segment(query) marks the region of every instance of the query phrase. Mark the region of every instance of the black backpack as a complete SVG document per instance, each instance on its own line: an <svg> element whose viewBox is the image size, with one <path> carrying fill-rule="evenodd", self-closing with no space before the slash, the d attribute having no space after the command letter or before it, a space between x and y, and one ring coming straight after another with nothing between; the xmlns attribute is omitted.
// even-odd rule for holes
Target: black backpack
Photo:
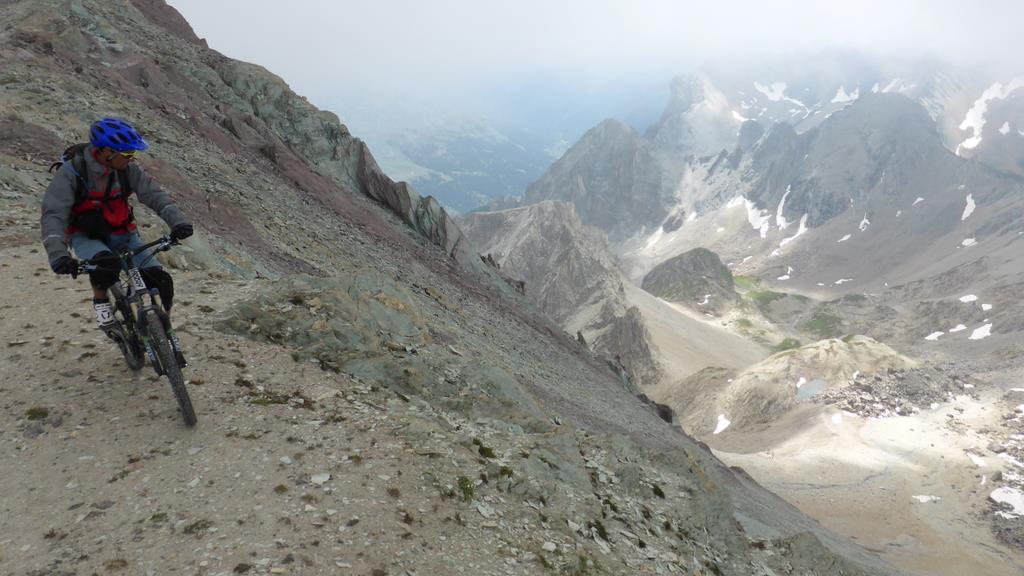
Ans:
<svg viewBox="0 0 1024 576"><path fill-rule="evenodd" d="M88 189L87 170L84 154L89 143L79 143L68 147L61 155L60 160L52 164L48 170L51 174L58 170L65 164L69 163L72 170L76 177L76 184L74 190L74 205L78 205L85 197ZM82 228L83 232L90 238L101 239L112 232L113 228L105 220L98 209L77 214L72 214L68 224ZM119 170L115 172L121 189L122 196L126 198L131 195L130 182L126 170ZM104 199L104 203L109 203L113 182L112 178L108 181ZM129 205L130 215L126 224L134 221L134 216Z"/></svg>

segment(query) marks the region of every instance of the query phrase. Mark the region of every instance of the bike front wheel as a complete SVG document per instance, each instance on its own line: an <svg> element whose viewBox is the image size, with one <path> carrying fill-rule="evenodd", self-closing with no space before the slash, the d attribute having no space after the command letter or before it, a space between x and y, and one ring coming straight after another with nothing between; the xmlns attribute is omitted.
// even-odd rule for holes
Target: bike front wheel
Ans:
<svg viewBox="0 0 1024 576"><path fill-rule="evenodd" d="M185 385L182 373L167 335L162 321L156 311L150 310L145 313L145 327L151 347L163 373L169 380L186 425L190 427L196 425L197 419Z"/></svg>
<svg viewBox="0 0 1024 576"><path fill-rule="evenodd" d="M136 330L131 308L124 298L124 293L119 284L115 283L110 289L115 305L116 314L120 315L120 328L115 335L114 339L131 370L136 371L140 370L145 364L145 351Z"/></svg>

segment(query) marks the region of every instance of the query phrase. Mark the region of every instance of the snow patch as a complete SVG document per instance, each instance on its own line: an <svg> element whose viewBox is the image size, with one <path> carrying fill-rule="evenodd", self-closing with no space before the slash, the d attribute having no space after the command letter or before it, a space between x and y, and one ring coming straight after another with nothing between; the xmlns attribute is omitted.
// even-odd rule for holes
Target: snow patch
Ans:
<svg viewBox="0 0 1024 576"><path fill-rule="evenodd" d="M1007 486L1003 486L990 493L990 498L997 503L1006 504L1012 507L1012 514L1016 516L1024 515L1024 494L1019 489Z"/></svg>
<svg viewBox="0 0 1024 576"><path fill-rule="evenodd" d="M965 453L977 467L987 467L986 461L981 457L970 452Z"/></svg>
<svg viewBox="0 0 1024 576"><path fill-rule="evenodd" d="M831 418L831 419L833 423L838 425L842 423L842 413L836 412L838 413L833 414Z"/></svg>
<svg viewBox="0 0 1024 576"><path fill-rule="evenodd" d="M1000 127L999 132L1000 134L1005 135L1009 134L1010 130L1009 122L1007 121Z"/></svg>
<svg viewBox="0 0 1024 576"><path fill-rule="evenodd" d="M967 238L962 241L961 245L965 247L969 247L974 245L977 244L976 238Z"/></svg>
<svg viewBox="0 0 1024 576"><path fill-rule="evenodd" d="M867 213L865 213L863 218L859 225L860 232L864 232L870 226L870 222L867 216Z"/></svg>
<svg viewBox="0 0 1024 576"><path fill-rule="evenodd" d="M981 307L983 311L987 311L991 310L993 306L991 304L983 303L981 306Z"/></svg>
<svg viewBox="0 0 1024 576"><path fill-rule="evenodd" d="M845 85L839 87L834 98L832 99L831 103L846 103L851 102L859 98L859 88L855 88L853 92L848 94L845 90Z"/></svg>
<svg viewBox="0 0 1024 576"><path fill-rule="evenodd" d="M902 214L903 211L902 210L898 210L896 213L896 217L899 218Z"/></svg>
<svg viewBox="0 0 1024 576"><path fill-rule="evenodd" d="M949 333L956 333L961 331L966 330L967 327L963 324L958 324L957 326L949 330Z"/></svg>
<svg viewBox="0 0 1024 576"><path fill-rule="evenodd" d="M845 283L850 282L854 280L853 278L842 278L834 282L835 285L841 285Z"/></svg>
<svg viewBox="0 0 1024 576"><path fill-rule="evenodd" d="M721 233L725 231L725 228L723 227L719 227L716 229L716 233Z"/></svg>
<svg viewBox="0 0 1024 576"><path fill-rule="evenodd" d="M788 185L785 193L781 199L777 208L776 215L776 223L779 227L780 230L785 230L790 223L786 219L783 214L784 206L787 198L791 191L791 185Z"/></svg>
<svg viewBox="0 0 1024 576"><path fill-rule="evenodd" d="M791 242L808 231L806 224L808 218L808 214L804 214L800 219L798 231L793 236L785 238L781 241L779 246L782 247Z"/></svg>
<svg viewBox="0 0 1024 576"><path fill-rule="evenodd" d="M974 330L968 340L980 340L990 336L991 334L992 323L988 323Z"/></svg>
<svg viewBox="0 0 1024 576"><path fill-rule="evenodd" d="M796 388L799 389L805 384L807 383L807 379L805 377L801 377L797 383L796 384Z"/></svg>
<svg viewBox="0 0 1024 576"><path fill-rule="evenodd" d="M963 221L967 219L974 211L976 207L972 194L968 194L966 198L966 204L961 220Z"/></svg>
<svg viewBox="0 0 1024 576"><path fill-rule="evenodd" d="M968 303L976 301L979 298L975 295L973 294L969 294L959 298L959 301L963 303Z"/></svg>
<svg viewBox="0 0 1024 576"><path fill-rule="evenodd" d="M788 280L792 277L788 274L782 276L780 276L776 279L779 281L783 281Z"/></svg>
<svg viewBox="0 0 1024 576"><path fill-rule="evenodd" d="M734 119L741 123L745 122L749 119L743 116L739 113L733 109L732 114L732 115Z"/></svg>
<svg viewBox="0 0 1024 576"><path fill-rule="evenodd" d="M924 201L926 199L922 197L917 197L913 203L912 202L912 206L916 206L919 203Z"/></svg>
<svg viewBox="0 0 1024 576"><path fill-rule="evenodd" d="M658 242L661 238L663 236L664 232L662 227L658 227L656 231L652 234L646 243L643 251L648 251L652 249Z"/></svg>
<svg viewBox="0 0 1024 576"><path fill-rule="evenodd" d="M882 93L887 93L892 91L897 88L897 86L902 82L901 78L897 77L891 81L883 88L881 90Z"/></svg>
<svg viewBox="0 0 1024 576"><path fill-rule="evenodd" d="M743 198L747 209L748 221L752 228L759 231L761 238L766 238L770 225L770 214L765 210L758 209L752 201Z"/></svg>
<svg viewBox="0 0 1024 576"><path fill-rule="evenodd" d="M932 333L925 337L925 340L932 341L936 341L945 333L941 331L937 331Z"/></svg>
<svg viewBox="0 0 1024 576"><path fill-rule="evenodd" d="M715 435L719 434L729 427L731 421L727 419L723 413L718 416L718 420L716 428L713 433Z"/></svg>
<svg viewBox="0 0 1024 576"><path fill-rule="evenodd" d="M936 496L926 495L915 495L911 497L921 503L937 502L941 500L941 498Z"/></svg>
<svg viewBox="0 0 1024 576"><path fill-rule="evenodd" d="M961 131L970 131L971 135L958 145L956 151L957 156L961 154L962 149L974 149L981 143L983 129L986 122L985 116L987 112L989 102L996 99L1004 100L1016 89L1024 87L1024 78L1015 78L1007 85L997 82L984 91L968 111L964 119L958 127Z"/></svg>
<svg viewBox="0 0 1024 576"><path fill-rule="evenodd" d="M851 234L847 234L845 235L837 241L837 243L841 243L846 241L850 239L852 236Z"/></svg>
<svg viewBox="0 0 1024 576"><path fill-rule="evenodd" d="M768 86L760 84L759 82L754 82L755 89L765 95L770 101L781 101L784 97L784 92L788 85L784 82L775 82Z"/></svg>
<svg viewBox="0 0 1024 576"><path fill-rule="evenodd" d="M764 85L754 81L754 88L762 93L770 100L774 102L786 101L797 105L804 109L808 108L804 103L800 101L785 95L785 91L788 86L785 82L775 82L769 85ZM799 113L800 110L790 109L790 112L794 114Z"/></svg>

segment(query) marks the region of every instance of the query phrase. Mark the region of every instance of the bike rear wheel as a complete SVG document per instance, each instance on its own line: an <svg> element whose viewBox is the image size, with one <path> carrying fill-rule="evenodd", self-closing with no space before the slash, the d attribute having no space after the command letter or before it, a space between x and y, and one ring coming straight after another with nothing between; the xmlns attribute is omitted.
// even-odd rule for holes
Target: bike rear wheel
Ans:
<svg viewBox="0 0 1024 576"><path fill-rule="evenodd" d="M162 371L169 381L186 425L190 427L196 425L197 419L185 385L183 376L166 333L163 323L155 310L150 310L145 313L145 329L154 353Z"/></svg>

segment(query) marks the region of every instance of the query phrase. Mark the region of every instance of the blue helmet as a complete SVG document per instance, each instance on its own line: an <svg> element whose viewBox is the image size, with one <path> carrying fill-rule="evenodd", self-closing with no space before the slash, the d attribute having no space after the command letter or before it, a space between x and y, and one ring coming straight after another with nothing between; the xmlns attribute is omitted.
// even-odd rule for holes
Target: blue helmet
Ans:
<svg viewBox="0 0 1024 576"><path fill-rule="evenodd" d="M108 147L118 152L145 151L149 146L133 126L121 119L108 117L97 121L90 127L90 142L95 147Z"/></svg>

